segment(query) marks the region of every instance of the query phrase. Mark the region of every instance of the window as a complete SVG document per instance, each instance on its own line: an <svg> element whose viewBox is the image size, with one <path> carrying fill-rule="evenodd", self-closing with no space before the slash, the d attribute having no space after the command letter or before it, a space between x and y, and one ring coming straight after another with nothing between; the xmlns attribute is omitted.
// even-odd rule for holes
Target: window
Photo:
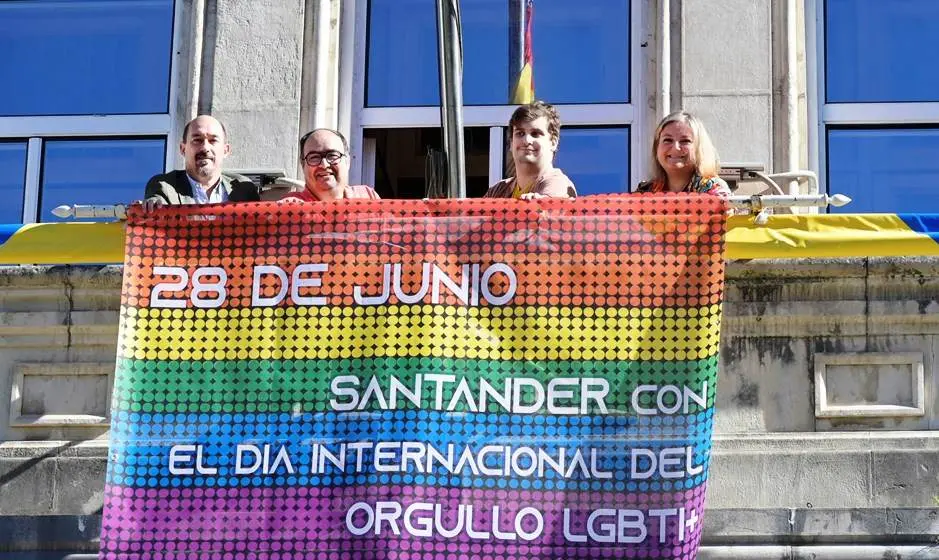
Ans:
<svg viewBox="0 0 939 560"><path fill-rule="evenodd" d="M533 50L536 97L558 106L563 126L557 164L575 180L581 192L624 192L644 174L645 161L630 152L634 147L630 134L641 134L640 113L631 102L642 97L638 82L631 73L642 50L633 39L639 35L633 25L641 21L641 3L628 0L595 0L577 3L566 0L534 0ZM373 0L357 4L355 30L365 30L366 39L343 38L358 49L355 57L358 70L354 74L352 153L363 154L351 171L353 180L379 180L389 185L402 183L376 158L386 151L383 130L424 130L420 136L427 142L412 149L422 157L440 133L436 14L434 0ZM478 192L479 168L489 169L485 182L491 184L502 178L506 125L515 105L509 105L510 76L509 65L509 11L525 3L521 0L477 0L460 3L464 54L464 125L474 139L488 132L488 142L474 141L474 146L488 145L487 161L480 161L477 153L468 154L468 166L473 168L471 193ZM427 184L423 177L407 176L409 184ZM433 168L416 163L408 169Z"/></svg>
<svg viewBox="0 0 939 560"><path fill-rule="evenodd" d="M84 204L112 204L134 198L141 198L146 182L163 164L166 147L166 139L48 140L44 146L40 213L44 221L58 221L50 212L56 207L65 204L71 205L79 201ZM133 192L128 192L128 186L133 187Z"/></svg>
<svg viewBox="0 0 939 560"><path fill-rule="evenodd" d="M939 34L939 4L933 0L809 0L807 7L817 10L817 46L818 114L819 128L816 137L821 175L829 193L843 193L852 197L853 203L831 212L939 212L939 76L930 57L935 50L933 38Z"/></svg>
<svg viewBox="0 0 939 560"><path fill-rule="evenodd" d="M166 138L173 132L170 108L174 101L172 61L176 7L174 0L14 0L0 3L0 73L14 86L0 90L0 165L21 165L19 195L4 211L4 218L16 217L15 222L49 221L55 219L48 211L60 204L105 204L124 203L141 198L146 180L167 168Z"/></svg>
<svg viewBox="0 0 939 560"><path fill-rule="evenodd" d="M428 194L439 196L444 189L445 179L442 158L437 158L438 169L429 172L427 166L434 161L433 155L428 162L428 151L439 154L442 140L439 129L433 128L399 129L370 129L366 134L366 144L374 155L375 169L367 173L366 182L373 186L382 198L422 198ZM487 128L474 128L466 127L464 131L465 168L468 197L481 197L488 189L488 159L491 139Z"/></svg>
<svg viewBox="0 0 939 560"><path fill-rule="evenodd" d="M536 89L539 97L554 103L629 103L629 0L595 0L575 4L567 0L537 0L534 7L533 50ZM434 0L371 0L369 17L368 70L366 102L368 106L415 106L439 104L436 15ZM474 0L461 3L464 46L464 104L469 105L506 105L510 87L509 64L509 0Z"/></svg>
<svg viewBox="0 0 939 560"><path fill-rule="evenodd" d="M848 207L852 213L881 212L888 207L892 212L911 213L938 210L939 195L939 128L878 128L830 128L828 133L829 181L842 193L851 197L853 201Z"/></svg>
<svg viewBox="0 0 939 560"><path fill-rule="evenodd" d="M151 0L97 0L92 2L72 0L0 2L0 73L8 83L18 85L4 92L0 112L4 116L166 113L168 104L173 13L172 2Z"/></svg>
<svg viewBox="0 0 939 560"><path fill-rule="evenodd" d="M939 75L936 71L935 59L925 53L936 53L935 37L939 37L939 3L932 0L828 0L825 23L827 56L826 65L827 99L829 103L914 102L939 101Z"/></svg>
<svg viewBox="0 0 939 560"><path fill-rule="evenodd" d="M629 157L629 127L621 128L579 128L563 129L555 166L562 169L572 180L576 186L579 195L583 195L629 191L628 161L623 159Z"/></svg>
<svg viewBox="0 0 939 560"><path fill-rule="evenodd" d="M27 142L0 142L0 196L4 202L0 207L0 224L13 224L20 223L22 219L22 206L24 195L25 185Z"/></svg>

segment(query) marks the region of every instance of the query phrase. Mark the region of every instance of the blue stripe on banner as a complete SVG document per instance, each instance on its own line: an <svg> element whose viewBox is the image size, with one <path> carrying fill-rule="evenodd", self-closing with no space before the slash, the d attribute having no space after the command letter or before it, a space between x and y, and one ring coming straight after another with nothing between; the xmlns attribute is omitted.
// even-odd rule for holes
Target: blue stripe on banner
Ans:
<svg viewBox="0 0 939 560"><path fill-rule="evenodd" d="M108 474L108 483L143 487L322 486L366 484L418 484L484 488L514 488L547 490L666 491L693 487L707 479L712 411L680 417L564 417L472 414L446 415L424 410L426 417L394 422L382 413L354 415L331 413L314 414L154 415L120 412L113 421L111 452L122 458ZM573 476L564 476L550 468L523 480L506 480L503 474L475 473L468 465L453 474L436 460L431 472L422 473L413 461L385 472L376 472L374 448L366 447L361 451L362 469L355 468L359 451L339 445L346 442L419 442L412 450L426 461L428 444L445 457L452 452L456 464L468 446L472 454L480 453L483 446L491 446L484 465L497 470L505 463L505 447L510 456L522 449L541 450L556 462L563 448L567 469L580 451L582 463L574 467ZM293 469L289 473L283 464L271 472L234 473L237 444L269 445L268 464L274 464L279 450L284 447ZM169 470L170 447L179 444L200 445L201 464L217 471L172 476ZM389 450L383 464L401 465L403 453L401 446ZM187 450L177 465L195 466L195 451ZM323 449L346 463L343 469L326 460ZM526 450L519 455L523 469L532 463ZM648 456L665 457L666 464L655 466ZM632 477L631 469L634 459L641 476ZM311 468L316 453L322 454L317 468ZM521 438L521 424L526 425L528 436ZM147 416L158 424L147 423L140 417Z"/></svg>
<svg viewBox="0 0 939 560"><path fill-rule="evenodd" d="M896 214L911 230L928 236L939 243L939 214Z"/></svg>
<svg viewBox="0 0 939 560"><path fill-rule="evenodd" d="M646 440L664 437L671 439L696 439L709 434L713 408L696 414L664 416L562 416L512 414L454 413L426 410L343 413L336 412L291 414L285 413L247 413L179 414L141 413L122 411L115 413L111 426L111 439L124 442L185 441L218 429L229 438L249 439L271 434L300 434L306 437L328 437L334 435L340 438L359 439L362 434L370 434L425 441L452 441L453 437L499 436L511 438L525 432L552 438L614 437Z"/></svg>
<svg viewBox="0 0 939 560"><path fill-rule="evenodd" d="M7 242L22 226L22 224L0 224L0 246Z"/></svg>

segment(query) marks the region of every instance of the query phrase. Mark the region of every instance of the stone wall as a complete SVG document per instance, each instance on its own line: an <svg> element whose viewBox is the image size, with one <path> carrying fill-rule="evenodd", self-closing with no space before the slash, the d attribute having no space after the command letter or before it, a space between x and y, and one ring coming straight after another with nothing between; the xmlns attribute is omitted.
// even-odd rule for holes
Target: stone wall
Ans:
<svg viewBox="0 0 939 560"><path fill-rule="evenodd" d="M939 550L928 546L939 532L939 515L934 496L939 495L939 324L939 258L731 262L728 268L716 424L706 526L707 558L881 558L885 551L914 546L939 559ZM95 550L106 462L110 388L116 345L120 282L120 267L0 267L0 442L0 527L16 528L16 539L0 538L0 551L41 549L41 532L55 530L55 547L75 552ZM852 548L854 556L839 556L841 548L866 543L868 553Z"/></svg>

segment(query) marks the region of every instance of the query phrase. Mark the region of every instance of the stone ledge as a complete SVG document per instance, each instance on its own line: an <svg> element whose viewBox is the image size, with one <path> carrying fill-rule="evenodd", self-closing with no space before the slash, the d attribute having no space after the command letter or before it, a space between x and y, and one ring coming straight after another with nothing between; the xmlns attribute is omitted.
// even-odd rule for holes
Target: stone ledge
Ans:
<svg viewBox="0 0 939 560"><path fill-rule="evenodd" d="M939 560L939 545L890 546L886 545L844 545L840 546L702 546L696 560Z"/></svg>
<svg viewBox="0 0 939 560"><path fill-rule="evenodd" d="M803 433L799 432L755 434L714 434L713 439L715 453L741 451L758 453L763 452L794 451L809 453L817 451L840 451L875 450L879 451L906 450L939 451L939 431L895 431L889 432L867 431L856 431L840 433ZM108 458L108 440L82 441L51 441L14 441L0 442L0 458L11 457L37 457L52 452L59 457L95 457Z"/></svg>
<svg viewBox="0 0 939 560"><path fill-rule="evenodd" d="M867 558L939 558L939 545L936 541L939 530L939 509L906 509L835 510L791 509L756 510L750 509L718 509L705 511L702 558L718 559L771 558L825 558L851 560ZM102 515L62 516L0 516L0 552L29 551L92 553L98 549ZM868 556L875 551L885 554L889 550L904 551L902 556ZM802 556L814 550L819 556ZM928 550L931 556L914 556ZM787 551L798 555L784 555ZM850 550L855 556L847 555Z"/></svg>
<svg viewBox="0 0 939 560"><path fill-rule="evenodd" d="M936 539L939 534L939 508L877 508L827 509L817 508L739 509L705 509L703 543L714 546L726 546L747 544L762 545L774 543L787 545L886 544L914 543L919 544L937 544Z"/></svg>
<svg viewBox="0 0 939 560"><path fill-rule="evenodd" d="M716 437L710 469L708 505L716 510L732 510L743 507L764 512L787 508L821 511L827 508L856 508L860 510L882 512L899 508L932 508L939 489L935 473L939 471L939 432L907 432L894 437L876 433L815 434L790 434L756 437ZM102 503L108 452L107 440L73 444L59 442L10 442L0 445L0 515L23 515L90 514L99 510Z"/></svg>
<svg viewBox="0 0 939 560"><path fill-rule="evenodd" d="M939 257L919 256L915 257L872 257L797 259L758 259L727 262L726 276L728 280L764 278L792 279L861 278L869 276L907 277L924 279L939 278ZM37 286L37 278L48 279L40 285L54 285L68 280L73 287L99 287L110 283L119 288L123 272L123 264L103 265L68 265L46 266L26 265L16 266L0 265L0 286L21 286L32 289Z"/></svg>
<svg viewBox="0 0 939 560"><path fill-rule="evenodd" d="M927 450L939 452L939 431L892 431L888 432L870 431L856 431L852 432L834 433L809 432L753 434L740 435L732 434L714 434L713 441L715 453L737 451L760 452L796 451L800 452L870 450L884 451L897 450Z"/></svg>
<svg viewBox="0 0 939 560"><path fill-rule="evenodd" d="M81 442L59 441L12 441L0 443L0 458L25 459L59 458L59 457L98 458L106 460L108 455L109 444L107 440L91 440Z"/></svg>
<svg viewBox="0 0 939 560"><path fill-rule="evenodd" d="M63 284L67 282L74 287L103 287L113 285L119 288L123 272L123 265L66 265L46 266L36 265L0 266L0 286L7 287L22 286L28 288L34 288L39 286Z"/></svg>
<svg viewBox="0 0 939 560"><path fill-rule="evenodd" d="M801 259L755 259L747 261L731 261L727 263L726 276L729 280L739 279L771 278L790 279L862 278L868 276L879 276L925 278L939 278L939 257L918 256L916 257L868 257Z"/></svg>

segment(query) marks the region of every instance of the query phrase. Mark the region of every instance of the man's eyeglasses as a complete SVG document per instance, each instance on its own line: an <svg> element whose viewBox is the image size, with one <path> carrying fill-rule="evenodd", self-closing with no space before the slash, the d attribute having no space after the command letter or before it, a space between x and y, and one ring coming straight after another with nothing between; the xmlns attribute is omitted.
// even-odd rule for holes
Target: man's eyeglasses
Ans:
<svg viewBox="0 0 939 560"><path fill-rule="evenodd" d="M302 158L306 165L313 167L320 165L324 159L329 164L336 164L346 155L338 151L330 150L332 151L318 152L309 152Z"/></svg>

